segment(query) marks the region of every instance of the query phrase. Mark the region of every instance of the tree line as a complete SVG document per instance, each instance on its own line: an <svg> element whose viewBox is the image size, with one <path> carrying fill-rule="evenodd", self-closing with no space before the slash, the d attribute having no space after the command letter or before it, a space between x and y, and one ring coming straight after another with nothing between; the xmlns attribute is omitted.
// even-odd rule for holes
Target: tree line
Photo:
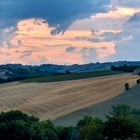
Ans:
<svg viewBox="0 0 140 140"><path fill-rule="evenodd" d="M78 122L76 126L71 126L67 127L59 126L54 125L50 120L42 122L37 118L33 116L30 116L21 112L22 111L17 111L1 112L0 115L0 139L5 140L139 140L140 138L140 109L136 109L131 107L127 105L117 105L112 107L112 109L105 119L95 118L88 116L86 116Z"/></svg>
<svg viewBox="0 0 140 140"><path fill-rule="evenodd" d="M114 71L118 71L129 72L133 72L135 69L140 68L140 66L132 66L124 65L122 66L111 66L111 70Z"/></svg>

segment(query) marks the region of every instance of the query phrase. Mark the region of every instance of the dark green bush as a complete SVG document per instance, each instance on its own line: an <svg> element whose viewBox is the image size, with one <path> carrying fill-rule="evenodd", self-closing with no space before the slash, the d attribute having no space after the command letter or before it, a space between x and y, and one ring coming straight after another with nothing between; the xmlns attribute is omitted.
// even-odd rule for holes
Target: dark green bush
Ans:
<svg viewBox="0 0 140 140"><path fill-rule="evenodd" d="M125 89L127 92L130 88L128 83L125 83Z"/></svg>
<svg viewBox="0 0 140 140"><path fill-rule="evenodd" d="M110 111L110 115L113 116L119 116L123 115L127 116L131 114L132 114L134 109L132 108L128 105L122 104L124 105L114 105L112 106L112 110Z"/></svg>
<svg viewBox="0 0 140 140"><path fill-rule="evenodd" d="M137 82L137 84L140 84L140 79L138 79Z"/></svg>

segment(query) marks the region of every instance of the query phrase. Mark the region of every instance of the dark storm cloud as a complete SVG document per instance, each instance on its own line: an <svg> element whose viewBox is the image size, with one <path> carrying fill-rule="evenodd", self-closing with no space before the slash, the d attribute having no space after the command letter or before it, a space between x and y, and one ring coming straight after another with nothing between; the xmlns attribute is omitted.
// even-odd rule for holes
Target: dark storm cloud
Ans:
<svg viewBox="0 0 140 140"><path fill-rule="evenodd" d="M54 34L65 31L68 27L74 20L84 18L96 13L103 12L105 12L107 8L106 7L110 2L110 0L1 0L0 3L0 27L7 27L12 26L18 22L20 20L31 18L42 18L46 20L50 26L54 26L57 27L53 32L52 30L52 34Z"/></svg>

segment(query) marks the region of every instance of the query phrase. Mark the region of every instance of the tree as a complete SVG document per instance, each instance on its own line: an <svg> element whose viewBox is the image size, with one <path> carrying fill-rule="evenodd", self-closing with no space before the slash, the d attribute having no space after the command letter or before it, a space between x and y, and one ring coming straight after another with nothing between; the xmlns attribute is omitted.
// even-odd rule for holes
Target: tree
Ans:
<svg viewBox="0 0 140 140"><path fill-rule="evenodd" d="M74 129L74 127L70 126L72 127L57 127L56 132L59 138L59 140L70 140L72 136Z"/></svg>
<svg viewBox="0 0 140 140"><path fill-rule="evenodd" d="M128 83L125 83L125 89L127 92L130 88Z"/></svg>
<svg viewBox="0 0 140 140"><path fill-rule="evenodd" d="M21 120L28 123L32 123L39 122L39 119L33 116L30 116L21 112L22 111L12 111L14 110L6 112L1 112L0 115L0 122L8 122L12 121Z"/></svg>
<svg viewBox="0 0 140 140"><path fill-rule="evenodd" d="M37 133L35 133L34 128L34 127L39 121L39 119L35 117L31 116L27 116L29 115L23 113L19 111L10 111L6 113L5 112L1 112L0 117L0 138L6 140L26 140L24 139L29 140L33 138L33 137L35 138ZM39 139L42 140L44 139Z"/></svg>
<svg viewBox="0 0 140 140"><path fill-rule="evenodd" d="M58 136L56 132L54 124L49 120L48 121L42 122L38 124L39 128L40 131L41 129L43 133L44 131L44 137L48 140L59 140Z"/></svg>
<svg viewBox="0 0 140 140"><path fill-rule="evenodd" d="M111 70L114 71L116 70L116 67L115 66L111 66Z"/></svg>
<svg viewBox="0 0 140 140"><path fill-rule="evenodd" d="M137 84L140 84L140 79L138 79L137 82Z"/></svg>
<svg viewBox="0 0 140 140"><path fill-rule="evenodd" d="M125 140L131 137L138 136L139 139L140 137L140 125L139 121L138 121L131 117L127 116L115 116L110 118L105 122L103 130L103 134L106 139L107 140L112 140L116 138L116 139Z"/></svg>
<svg viewBox="0 0 140 140"><path fill-rule="evenodd" d="M79 130L79 140L103 140L102 130L103 126L103 121L97 118L94 118L87 116L85 117L84 118L84 119L79 121L79 124L78 122L77 126Z"/></svg>
<svg viewBox="0 0 140 140"><path fill-rule="evenodd" d="M66 71L67 76L68 75L72 73L70 71Z"/></svg>

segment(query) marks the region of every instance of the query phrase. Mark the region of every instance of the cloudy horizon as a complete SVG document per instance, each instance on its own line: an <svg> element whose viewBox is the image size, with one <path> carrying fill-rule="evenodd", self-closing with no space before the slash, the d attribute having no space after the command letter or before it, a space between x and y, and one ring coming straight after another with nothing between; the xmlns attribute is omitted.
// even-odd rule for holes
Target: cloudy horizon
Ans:
<svg viewBox="0 0 140 140"><path fill-rule="evenodd" d="M13 0L0 0L0 7L1 10L0 15L0 64L13 63L29 64L33 65L42 64L80 64L92 63L101 62L126 60L131 61L136 61L140 60L140 54L139 56L140 48L139 46L140 42L139 35L140 37L140 0L71 0Z"/></svg>

